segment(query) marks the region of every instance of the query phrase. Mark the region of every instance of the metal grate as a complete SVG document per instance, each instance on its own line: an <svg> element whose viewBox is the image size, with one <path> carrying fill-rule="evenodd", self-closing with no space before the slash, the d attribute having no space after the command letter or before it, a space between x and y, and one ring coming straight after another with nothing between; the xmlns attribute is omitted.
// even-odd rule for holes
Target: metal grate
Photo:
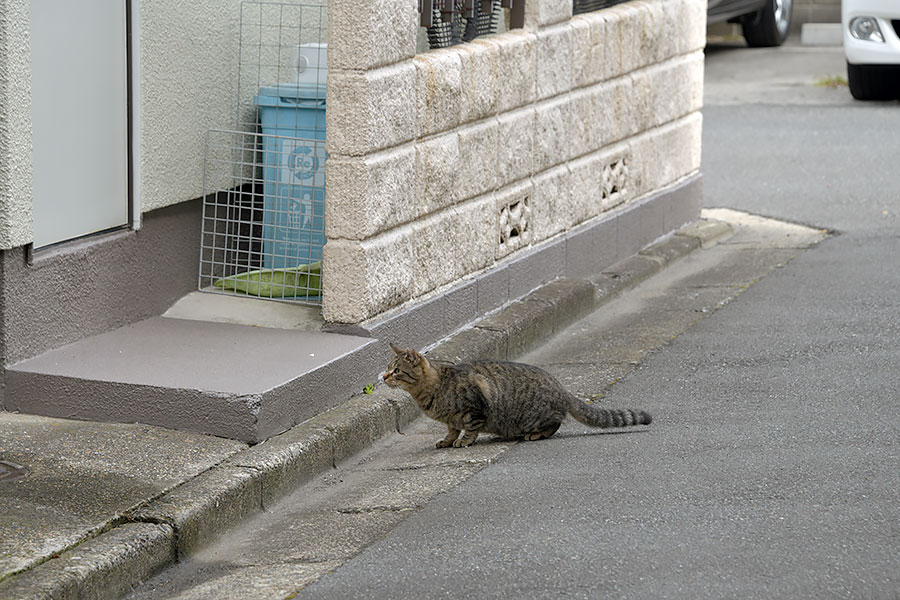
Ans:
<svg viewBox="0 0 900 600"><path fill-rule="evenodd" d="M573 0L573 14L579 14L598 10L622 3L628 0Z"/></svg>
<svg viewBox="0 0 900 600"><path fill-rule="evenodd" d="M434 49L447 47L470 41L477 37L496 33L502 8L499 4L494 5L492 0L475 0L471 11L466 11L462 0L456 0L455 11L444 13L437 8L433 8L432 25L426 29L430 48Z"/></svg>
<svg viewBox="0 0 900 600"><path fill-rule="evenodd" d="M524 0L419 0L419 10L421 17L421 25L426 28L430 49L447 47L470 41L480 36L496 33L503 8L510 8L510 28L521 28L524 23Z"/></svg>
<svg viewBox="0 0 900 600"><path fill-rule="evenodd" d="M251 2L241 3L239 61L235 128L228 130L209 130L206 141L203 216L199 285L200 290L306 303L321 303L321 253L324 245L325 155L325 86L327 74L327 7L323 1L302 4Z"/></svg>

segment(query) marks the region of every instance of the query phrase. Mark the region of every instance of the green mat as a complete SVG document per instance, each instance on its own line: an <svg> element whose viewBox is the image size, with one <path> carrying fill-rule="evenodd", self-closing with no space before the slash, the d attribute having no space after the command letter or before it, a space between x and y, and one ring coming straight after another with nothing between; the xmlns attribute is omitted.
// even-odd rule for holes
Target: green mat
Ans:
<svg viewBox="0 0 900 600"><path fill-rule="evenodd" d="M278 269L266 269L242 273L218 279L214 284L216 287L256 297L273 298L306 297L321 295L321 261L292 268Z"/></svg>

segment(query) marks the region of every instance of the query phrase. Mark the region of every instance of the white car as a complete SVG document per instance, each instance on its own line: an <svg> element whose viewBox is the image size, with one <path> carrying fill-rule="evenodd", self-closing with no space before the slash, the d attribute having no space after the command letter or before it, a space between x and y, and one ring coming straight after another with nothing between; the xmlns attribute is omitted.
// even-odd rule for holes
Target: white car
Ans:
<svg viewBox="0 0 900 600"><path fill-rule="evenodd" d="M861 100L884 100L900 98L900 0L842 0L842 17L843 43L847 63L849 88L854 98Z"/></svg>

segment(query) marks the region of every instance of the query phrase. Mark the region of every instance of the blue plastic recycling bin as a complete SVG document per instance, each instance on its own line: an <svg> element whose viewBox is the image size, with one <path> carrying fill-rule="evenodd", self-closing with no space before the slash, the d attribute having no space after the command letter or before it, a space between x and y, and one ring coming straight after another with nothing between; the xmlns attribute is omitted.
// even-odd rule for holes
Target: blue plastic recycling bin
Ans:
<svg viewBox="0 0 900 600"><path fill-rule="evenodd" d="M291 268L321 260L325 242L324 227L325 195L325 85L299 83L261 87L254 101L258 108L263 140L264 209L263 214L263 267L274 269Z"/></svg>

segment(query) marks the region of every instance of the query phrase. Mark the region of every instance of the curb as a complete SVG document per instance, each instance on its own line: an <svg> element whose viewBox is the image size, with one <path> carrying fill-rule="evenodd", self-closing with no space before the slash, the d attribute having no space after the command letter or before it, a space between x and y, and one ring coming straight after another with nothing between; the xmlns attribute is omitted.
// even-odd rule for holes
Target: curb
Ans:
<svg viewBox="0 0 900 600"><path fill-rule="evenodd" d="M44 563L0 582L0 599L119 598L143 580L185 558L219 536L226 529L267 508L300 485L325 472L384 437L401 430L422 414L412 400L403 392L380 386L374 393L360 395L277 436L238 453L165 494L124 514L117 526ZM432 358L457 362L481 358L512 359L663 269L667 265L698 249L710 247L733 233L729 223L700 219L589 279L558 278L492 313L438 343L427 355Z"/></svg>

